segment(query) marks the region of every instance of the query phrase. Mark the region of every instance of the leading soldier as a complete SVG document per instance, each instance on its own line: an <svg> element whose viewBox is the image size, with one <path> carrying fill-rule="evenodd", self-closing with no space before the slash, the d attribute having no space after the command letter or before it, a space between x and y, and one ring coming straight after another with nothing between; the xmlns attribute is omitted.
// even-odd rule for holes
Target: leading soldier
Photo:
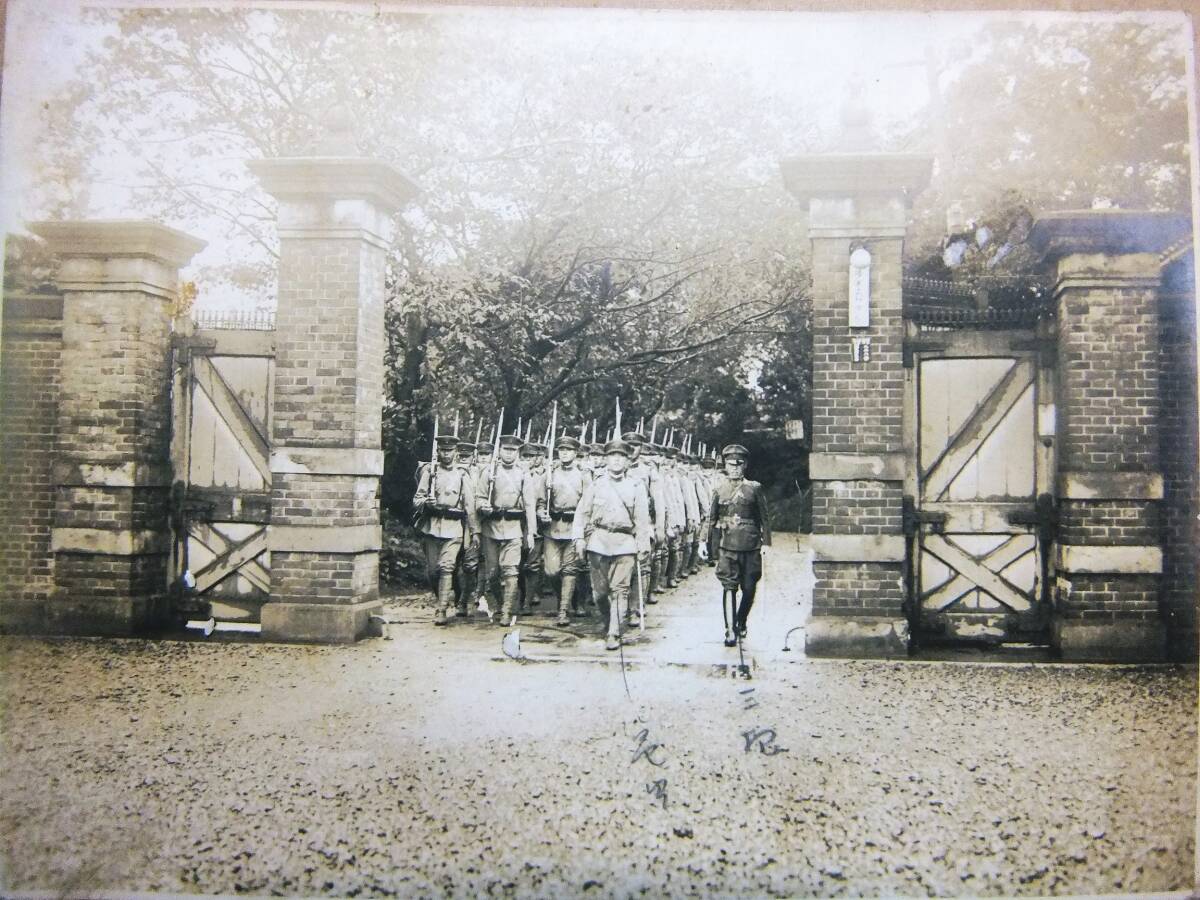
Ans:
<svg viewBox="0 0 1200 900"><path fill-rule="evenodd" d="M620 645L620 611L623 603L627 608L631 582L640 556L650 554L651 532L647 495L638 482L626 476L631 452L628 444L618 439L609 442L605 447L607 466L585 490L577 508L572 531L578 553L587 555L594 599L608 622L606 650L616 650Z"/></svg>
<svg viewBox="0 0 1200 900"><path fill-rule="evenodd" d="M479 529L470 475L456 464L455 452L457 440L446 435L437 439L435 460L421 468L416 492L413 499L414 509L419 516L427 578L435 595L435 625L446 625L449 609L454 601L453 584L455 568L464 545L477 538Z"/></svg>
<svg viewBox="0 0 1200 900"><path fill-rule="evenodd" d="M515 613L522 549L532 548L536 528L534 487L531 477L516 463L522 440L514 434L500 437L499 457L477 482L476 502L481 525L484 573L481 590L491 592L498 578L501 596L500 623L506 626Z"/></svg>
<svg viewBox="0 0 1200 900"><path fill-rule="evenodd" d="M771 543L770 518L764 491L760 483L744 478L749 453L743 445L731 444L722 451L726 477L714 488L709 518L711 524L709 554L716 557L716 575L723 588L722 606L725 623L725 646L736 646L738 638L745 638L747 631L746 622L753 603L757 585L762 573L762 554ZM742 593L740 605L736 597L739 588Z"/></svg>

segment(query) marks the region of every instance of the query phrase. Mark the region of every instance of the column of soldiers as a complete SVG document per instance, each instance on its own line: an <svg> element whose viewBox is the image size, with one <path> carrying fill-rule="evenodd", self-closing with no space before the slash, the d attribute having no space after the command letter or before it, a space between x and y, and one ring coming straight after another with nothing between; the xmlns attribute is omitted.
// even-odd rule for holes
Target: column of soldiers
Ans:
<svg viewBox="0 0 1200 900"><path fill-rule="evenodd" d="M722 587L726 646L743 637L761 568L761 547L770 544L769 517L760 484L744 479L746 448L734 444L723 451L724 473L717 473L715 462L649 440L639 431L630 431L602 445L564 436L553 441L553 462L547 465L547 446L512 435L501 436L494 445L438 437L435 461L422 466L413 503L422 534L429 585L435 596L435 624L445 625L452 616L469 617L475 608L506 627L520 615L540 611L546 589L553 591L559 627L587 614L588 598L606 624L606 648L619 648L622 627L641 627L646 606L654 606L662 594L701 570L702 563L715 564Z"/></svg>

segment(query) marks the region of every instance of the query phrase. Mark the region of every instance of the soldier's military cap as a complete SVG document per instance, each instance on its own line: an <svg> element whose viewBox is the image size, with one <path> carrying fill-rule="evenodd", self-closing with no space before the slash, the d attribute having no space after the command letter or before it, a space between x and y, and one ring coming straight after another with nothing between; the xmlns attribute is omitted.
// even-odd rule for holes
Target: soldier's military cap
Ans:
<svg viewBox="0 0 1200 900"><path fill-rule="evenodd" d="M473 442L467 441L458 441L456 444L456 450L466 452L473 452L476 450L476 446Z"/></svg>
<svg viewBox="0 0 1200 900"><path fill-rule="evenodd" d="M436 440L436 444L439 450L456 449L458 443L458 439L452 435L440 435Z"/></svg>
<svg viewBox="0 0 1200 900"><path fill-rule="evenodd" d="M710 457L704 457L701 461L701 467L706 468L712 469L716 467L716 461Z"/></svg>
<svg viewBox="0 0 1200 900"><path fill-rule="evenodd" d="M663 454L668 458L676 458L679 454L678 449L672 446L668 446L663 449Z"/></svg>
<svg viewBox="0 0 1200 900"><path fill-rule="evenodd" d="M602 455L604 452L604 447L598 443L594 443L588 446L588 453L594 455Z"/></svg>
<svg viewBox="0 0 1200 900"><path fill-rule="evenodd" d="M560 450L565 449L576 451L580 450L580 442L575 438L568 436L564 436L557 441L556 449Z"/></svg>
<svg viewBox="0 0 1200 900"><path fill-rule="evenodd" d="M615 453L624 455L628 457L632 455L632 447L626 442L619 439L615 439L608 442L604 447L604 452L606 455Z"/></svg>
<svg viewBox="0 0 1200 900"><path fill-rule="evenodd" d="M523 446L524 442L519 436L513 435L504 435L500 437L499 442L500 447L515 448L519 449Z"/></svg>
<svg viewBox="0 0 1200 900"><path fill-rule="evenodd" d="M748 458L749 452L743 445L737 444L729 444L722 451L722 458L731 457L744 459Z"/></svg>
<svg viewBox="0 0 1200 900"><path fill-rule="evenodd" d="M622 438L628 444L640 446L645 445L647 442L645 438L641 433L634 431L623 433Z"/></svg>
<svg viewBox="0 0 1200 900"><path fill-rule="evenodd" d="M545 445L540 443L535 443L531 445L535 455L543 456L547 454L547 449Z"/></svg>
<svg viewBox="0 0 1200 900"><path fill-rule="evenodd" d="M520 450L521 457L534 457L537 453L538 445L531 443L522 443Z"/></svg>
<svg viewBox="0 0 1200 900"><path fill-rule="evenodd" d="M661 445L655 443L647 442L643 447L643 455L649 455L656 456L661 454L663 449Z"/></svg>
<svg viewBox="0 0 1200 900"><path fill-rule="evenodd" d="M480 453L491 454L493 451L493 445L486 442L480 442L475 445L474 444L476 452Z"/></svg>

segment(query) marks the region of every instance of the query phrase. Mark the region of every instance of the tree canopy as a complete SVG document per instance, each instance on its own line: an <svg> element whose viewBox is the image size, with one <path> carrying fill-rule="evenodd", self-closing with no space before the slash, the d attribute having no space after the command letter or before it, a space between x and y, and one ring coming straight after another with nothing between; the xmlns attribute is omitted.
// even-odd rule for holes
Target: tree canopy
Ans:
<svg viewBox="0 0 1200 900"><path fill-rule="evenodd" d="M39 214L85 215L113 177L123 181L136 212L220 236L224 256L197 271L202 306L246 296L271 305L276 252L273 204L248 174L246 159L313 153L334 115L353 122L359 153L395 162L421 185L420 197L403 212L388 271L386 440L391 499L399 502L436 416L493 421L498 411L544 424L554 403L565 425L595 419L607 430L616 396L631 419L653 416L714 446L742 435L773 455L788 457L778 431L789 418L808 419L808 280L804 209L782 187L779 158L831 148L827 124L840 98L781 89L763 63L712 38L693 47L685 22L668 44L639 33L636 18L596 15L559 29L554 14L520 11L480 17L408 12L240 9L91 9L86 15L105 38L82 64L78 78L44 112ZM925 110L878 135L881 146L932 151L937 159L933 182L915 202L909 268L924 272L1022 271L1031 264L1021 245L1033 210L1105 203L1186 209L1188 194L1185 72L1178 28L1142 19L1024 19L988 21L956 45L929 45L935 93ZM960 220L948 239L947 218Z"/></svg>

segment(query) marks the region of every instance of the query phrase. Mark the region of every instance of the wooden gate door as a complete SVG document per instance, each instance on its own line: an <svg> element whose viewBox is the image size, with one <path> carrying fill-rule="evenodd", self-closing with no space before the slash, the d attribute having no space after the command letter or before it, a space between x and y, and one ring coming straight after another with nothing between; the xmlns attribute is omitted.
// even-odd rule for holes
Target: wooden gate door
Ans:
<svg viewBox="0 0 1200 900"><path fill-rule="evenodd" d="M269 433L274 360L274 331L228 326L219 321L178 341L175 389L175 430L173 450L177 474L184 474L176 529L178 573L189 572L195 583L189 594L217 620L256 622L270 591L270 555L266 545L270 508ZM246 324L237 318L232 325Z"/></svg>
<svg viewBox="0 0 1200 900"><path fill-rule="evenodd" d="M1047 625L1049 533L1045 526L1051 474L1049 448L1039 441L1039 415L1044 428L1053 415L1049 378L1040 378L1036 350L1011 348L1035 345L1029 335L961 331L938 335L936 350L915 355L915 471L909 466L916 495L905 503L910 537L910 600L918 641L1043 642Z"/></svg>

